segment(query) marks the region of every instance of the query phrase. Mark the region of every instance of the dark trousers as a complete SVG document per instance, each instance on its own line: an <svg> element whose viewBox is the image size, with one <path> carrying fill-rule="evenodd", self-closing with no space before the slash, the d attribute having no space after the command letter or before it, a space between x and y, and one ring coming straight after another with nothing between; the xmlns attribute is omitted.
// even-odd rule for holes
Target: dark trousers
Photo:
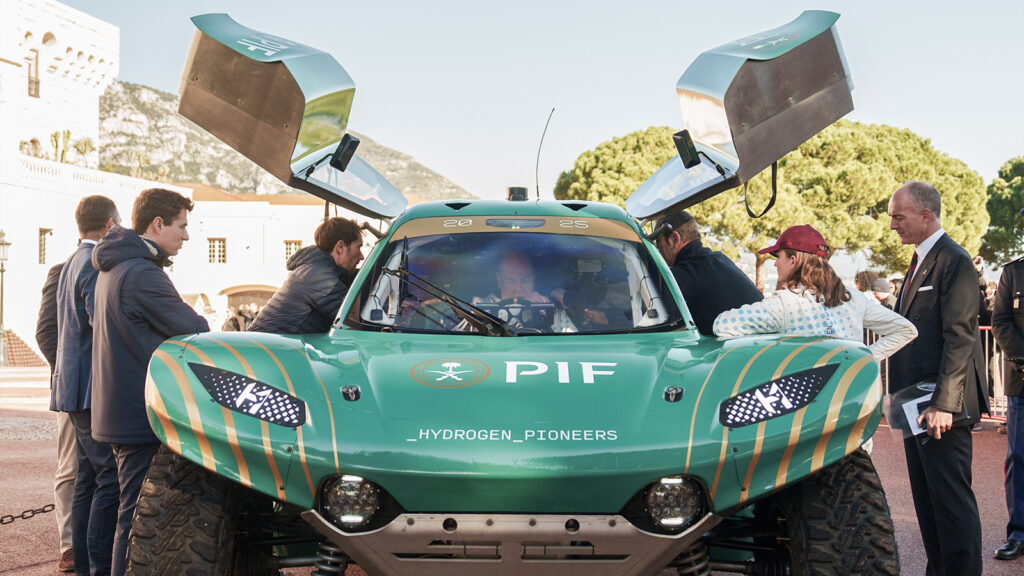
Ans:
<svg viewBox="0 0 1024 576"><path fill-rule="evenodd" d="M70 421L76 433L78 466L71 511L72 541L76 574L96 576L109 574L111 570L113 544L119 504L119 488L116 463L109 444L93 440L91 433L91 411L68 412Z"/></svg>
<svg viewBox="0 0 1024 576"><path fill-rule="evenodd" d="M111 444L117 467L117 472L120 489L120 503L117 518L117 527L113 550L113 576L121 576L125 573L127 562L128 539L137 503L143 482L146 476L152 460L160 446L159 442L138 444Z"/></svg>
<svg viewBox="0 0 1024 576"><path fill-rule="evenodd" d="M980 576L982 572L981 543L981 528L978 507L972 488L972 440L969 426L957 426L944 433L938 441L924 434L906 439L904 445L912 493L919 525L928 561L926 575L931 576Z"/></svg>
<svg viewBox="0 0 1024 576"><path fill-rule="evenodd" d="M1007 527L1007 540L1024 541L1024 397L1009 396L1008 401L1007 428L1008 449L1005 464L1005 490L1009 520Z"/></svg>

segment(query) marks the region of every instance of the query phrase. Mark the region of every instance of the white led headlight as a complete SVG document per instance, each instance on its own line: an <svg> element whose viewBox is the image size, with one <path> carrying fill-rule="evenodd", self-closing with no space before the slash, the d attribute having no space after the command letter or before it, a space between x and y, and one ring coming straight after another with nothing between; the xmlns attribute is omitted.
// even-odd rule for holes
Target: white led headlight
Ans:
<svg viewBox="0 0 1024 576"><path fill-rule="evenodd" d="M322 503L322 510L334 523L344 528L356 528L369 522L380 506L381 495L380 490L376 485L357 476L349 475L342 475L329 481L324 488Z"/></svg>
<svg viewBox="0 0 1024 576"><path fill-rule="evenodd" d="M838 365L832 364L791 374L740 393L720 404L720 421L723 426L736 428L756 423L793 412L812 402L838 368Z"/></svg>
<svg viewBox="0 0 1024 576"><path fill-rule="evenodd" d="M663 478L659 481L652 484L647 488L646 502L648 511L654 521L660 526L670 529L678 529L689 525L701 514L703 506L703 492L699 484L692 479L677 476Z"/></svg>
<svg viewBox="0 0 1024 576"><path fill-rule="evenodd" d="M305 403L284 391L237 373L202 364L189 363L190 368L213 399L219 404L231 410L249 415L265 421L284 426L293 427L301 426L305 421L306 417Z"/></svg>

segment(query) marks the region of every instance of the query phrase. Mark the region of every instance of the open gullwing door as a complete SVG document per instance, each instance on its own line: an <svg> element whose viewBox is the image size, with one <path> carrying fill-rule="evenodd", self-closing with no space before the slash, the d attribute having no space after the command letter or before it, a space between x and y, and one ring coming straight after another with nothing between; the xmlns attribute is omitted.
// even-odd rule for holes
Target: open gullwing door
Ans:
<svg viewBox="0 0 1024 576"><path fill-rule="evenodd" d="M225 14L206 14L191 18L197 28L186 61L179 89L181 96L179 112L290 186L313 194L327 201L372 218L393 218L404 210L408 200L395 187L354 152L359 141L345 135L356 85L342 66L329 54L295 42L244 27Z"/></svg>
<svg viewBox="0 0 1024 576"><path fill-rule="evenodd" d="M676 89L686 129L675 136L680 154L671 159L637 189L626 201L627 211L635 218L647 219L687 207L743 184L853 109L852 83L835 26L838 14L822 11L806 11L784 26L737 40L701 54L686 70L678 81Z"/></svg>

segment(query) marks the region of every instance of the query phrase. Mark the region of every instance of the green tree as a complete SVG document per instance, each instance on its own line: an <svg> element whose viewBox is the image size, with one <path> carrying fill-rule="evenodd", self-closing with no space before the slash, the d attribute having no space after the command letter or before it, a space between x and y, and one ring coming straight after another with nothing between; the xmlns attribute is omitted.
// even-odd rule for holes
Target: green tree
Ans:
<svg viewBox="0 0 1024 576"><path fill-rule="evenodd" d="M626 198L644 181L676 153L671 137L674 131L668 127L651 127L646 130L633 132L600 144L594 149L583 153L578 157L572 170L561 173L556 183L554 194L556 198L606 202L623 206Z"/></svg>
<svg viewBox="0 0 1024 576"><path fill-rule="evenodd" d="M1003 262L1018 257L1024 249L1022 238L1024 231L1024 219L1019 215L1019 210L1024 207L1024 157L1016 157L1005 163L1000 169L998 175L988 187L988 199L986 205L991 221L982 242L981 255L990 262Z"/></svg>
<svg viewBox="0 0 1024 576"><path fill-rule="evenodd" d="M779 161L778 193L775 207L760 219L750 219L745 212L743 188L728 191L689 209L709 234L707 243L734 258L742 247L751 253L771 243L785 227L796 224L810 224L821 231L835 251L864 251L876 266L888 272L905 270L912 250L899 244L898 236L888 230L887 203L893 191L910 179L932 182L943 196L942 218L946 231L971 253L976 253L989 218L983 207L985 191L981 177L962 162L935 150L928 141L907 130L841 120L812 138ZM669 127L654 127L603 143L579 157L573 169L561 174L555 188L555 197L612 202L620 205L640 184L675 153ZM772 189L768 170L751 180L745 195L755 213L768 203ZM763 286L763 267L767 258L758 256L756 283Z"/></svg>

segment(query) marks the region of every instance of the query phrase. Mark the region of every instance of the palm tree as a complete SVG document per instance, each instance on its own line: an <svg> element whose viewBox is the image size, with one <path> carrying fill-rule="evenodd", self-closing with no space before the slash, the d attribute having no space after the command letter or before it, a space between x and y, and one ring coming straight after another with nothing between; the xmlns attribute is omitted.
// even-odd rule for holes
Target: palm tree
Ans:
<svg viewBox="0 0 1024 576"><path fill-rule="evenodd" d="M76 152L78 156L79 163L84 166L88 166L88 154L97 149L90 137L84 137L75 140L72 142L72 146Z"/></svg>

